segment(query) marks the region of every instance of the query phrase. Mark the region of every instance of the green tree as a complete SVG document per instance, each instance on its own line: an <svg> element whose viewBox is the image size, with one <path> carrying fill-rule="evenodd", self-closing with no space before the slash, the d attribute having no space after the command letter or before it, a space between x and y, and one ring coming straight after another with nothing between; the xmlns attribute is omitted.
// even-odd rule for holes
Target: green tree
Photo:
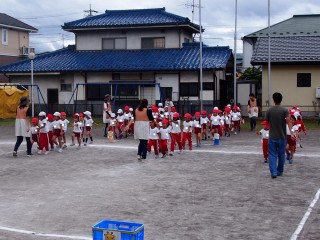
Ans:
<svg viewBox="0 0 320 240"><path fill-rule="evenodd" d="M246 69L241 75L239 79L244 80L257 80L259 82L263 81L262 80L262 72L261 67L250 67Z"/></svg>

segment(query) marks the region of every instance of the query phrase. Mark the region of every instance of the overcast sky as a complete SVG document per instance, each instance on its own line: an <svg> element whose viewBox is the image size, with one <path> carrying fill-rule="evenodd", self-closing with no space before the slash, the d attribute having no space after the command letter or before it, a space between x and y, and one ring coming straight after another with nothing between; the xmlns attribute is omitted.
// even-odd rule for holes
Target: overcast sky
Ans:
<svg viewBox="0 0 320 240"><path fill-rule="evenodd" d="M36 48L36 52L52 51L74 43L74 34L61 30L61 25L67 22L83 18L85 14L84 10L88 10L91 2L92 9L98 11L100 15L106 11L104 10L125 9L158 8L165 7L167 11L190 19L194 19L194 23L199 23L199 8L197 8L200 0L117 0L119 1L102 0L1 0L1 12L5 13L37 28L39 32L31 35L30 46ZM203 38L204 43L211 46L230 46L233 50L234 46L235 4L235 0L202 0L202 24L205 30ZM268 0L238 0L237 52L242 52L242 44L241 37L258 30L267 27L268 21L267 12L268 4ZM270 0L271 4L271 25L289 18L296 14L320 14L320 4L319 0ZM196 6L193 17L192 10L193 1Z"/></svg>

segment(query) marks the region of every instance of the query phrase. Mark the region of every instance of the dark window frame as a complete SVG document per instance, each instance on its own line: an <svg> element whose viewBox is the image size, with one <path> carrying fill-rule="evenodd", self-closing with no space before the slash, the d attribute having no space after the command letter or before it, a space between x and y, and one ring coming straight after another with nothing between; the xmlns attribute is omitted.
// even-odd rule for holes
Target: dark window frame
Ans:
<svg viewBox="0 0 320 240"><path fill-rule="evenodd" d="M311 73L297 73L297 87L311 87Z"/></svg>
<svg viewBox="0 0 320 240"><path fill-rule="evenodd" d="M103 100L105 95L111 93L111 85L107 84L89 84L87 85L86 86L86 100L94 101L98 100L101 101Z"/></svg>
<svg viewBox="0 0 320 240"><path fill-rule="evenodd" d="M165 37L145 37L141 38L141 49L164 49L165 47ZM162 39L163 41L163 46L159 47L156 46L156 42L154 42L158 39ZM150 42L148 43L143 41L153 41L152 42L152 47L150 43Z"/></svg>
<svg viewBox="0 0 320 240"><path fill-rule="evenodd" d="M126 50L127 48L127 38L123 37L118 37L120 38L102 38L102 50ZM125 48L116 48L116 40L118 39L124 39L125 41ZM113 48L104 48L104 40L113 40Z"/></svg>
<svg viewBox="0 0 320 240"><path fill-rule="evenodd" d="M215 90L214 87L215 87L213 82L203 82L203 90L206 91L214 91Z"/></svg>
<svg viewBox="0 0 320 240"><path fill-rule="evenodd" d="M199 89L200 87L198 82L188 82L186 83L180 83L179 87L180 91L179 95L182 97L195 97L199 96ZM193 92L194 91L196 92Z"/></svg>
<svg viewBox="0 0 320 240"><path fill-rule="evenodd" d="M60 91L63 92L72 92L72 83L61 83L60 86Z"/></svg>

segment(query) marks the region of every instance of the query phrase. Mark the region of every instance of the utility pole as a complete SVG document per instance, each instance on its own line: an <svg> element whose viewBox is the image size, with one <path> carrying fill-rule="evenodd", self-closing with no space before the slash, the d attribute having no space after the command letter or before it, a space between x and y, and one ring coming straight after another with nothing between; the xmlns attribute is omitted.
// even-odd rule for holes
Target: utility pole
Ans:
<svg viewBox="0 0 320 240"><path fill-rule="evenodd" d="M98 13L98 11L94 10L91 8L91 4L89 4L90 8L89 10L84 10L85 13L87 13L86 17L89 17L94 16L95 13Z"/></svg>

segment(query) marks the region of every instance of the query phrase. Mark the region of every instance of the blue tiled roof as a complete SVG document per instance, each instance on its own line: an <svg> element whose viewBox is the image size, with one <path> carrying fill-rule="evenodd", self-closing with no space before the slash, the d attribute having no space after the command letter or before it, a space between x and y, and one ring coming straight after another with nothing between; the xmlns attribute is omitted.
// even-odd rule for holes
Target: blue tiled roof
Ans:
<svg viewBox="0 0 320 240"><path fill-rule="evenodd" d="M320 36L297 36L295 37L274 37L270 38L271 56L271 63L313 63L320 62ZM252 64L263 64L268 62L268 38L258 38L255 46L251 60Z"/></svg>
<svg viewBox="0 0 320 240"><path fill-rule="evenodd" d="M93 51L77 51L73 45L67 48L38 56L34 59L34 72L64 72L87 71L172 71L195 70L199 69L199 47L188 46L178 49L164 49L142 50L115 50ZM228 47L203 47L203 70L221 69L225 68L231 55L231 49ZM5 73L30 72L30 60L25 60L0 67L0 72Z"/></svg>
<svg viewBox="0 0 320 240"><path fill-rule="evenodd" d="M191 23L189 19L184 17L179 16L165 11L165 8L156 8L154 9L144 9L122 10L108 10L103 14L85 18L70 22L64 24L63 29L72 31L73 30L85 28L101 28L116 27L139 26L146 26L169 25L188 25L193 28L199 31L199 25Z"/></svg>

